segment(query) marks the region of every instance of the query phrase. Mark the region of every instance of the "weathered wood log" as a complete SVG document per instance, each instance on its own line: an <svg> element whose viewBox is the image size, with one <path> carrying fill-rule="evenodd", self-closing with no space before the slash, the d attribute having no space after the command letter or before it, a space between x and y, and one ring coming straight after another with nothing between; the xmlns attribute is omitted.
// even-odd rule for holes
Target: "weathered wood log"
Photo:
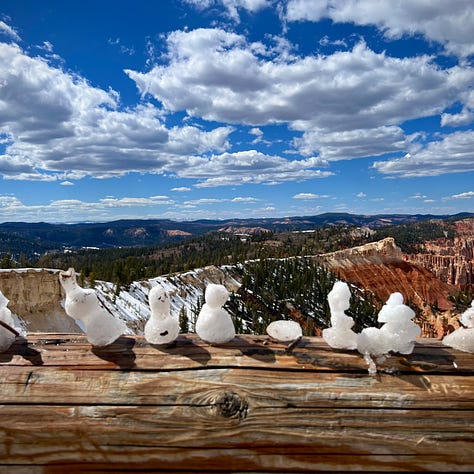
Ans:
<svg viewBox="0 0 474 474"><path fill-rule="evenodd" d="M141 337L122 337L112 345L101 349L91 347L84 336L61 334L30 334L27 339L19 338L7 353L0 354L0 472L48 472L152 470L156 471L257 472L374 471L471 471L474 467L474 355L451 349L432 339L420 339L411 355L390 357L375 376L369 376L365 361L356 351L334 351L320 338L303 338L293 347L272 342L262 336L237 336L233 342L217 346L208 345L193 335L180 335L175 343L167 347L152 346Z"/></svg>

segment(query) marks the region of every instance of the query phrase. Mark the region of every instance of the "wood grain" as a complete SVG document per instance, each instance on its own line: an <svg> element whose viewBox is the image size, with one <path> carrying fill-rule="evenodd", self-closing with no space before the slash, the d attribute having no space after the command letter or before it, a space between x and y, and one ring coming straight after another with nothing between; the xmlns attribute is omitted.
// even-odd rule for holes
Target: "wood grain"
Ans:
<svg viewBox="0 0 474 474"><path fill-rule="evenodd" d="M333 351L321 338L304 338L294 347L274 343L264 337L240 336L230 343L218 346L206 345L194 335L181 335L176 344L166 347L152 347L141 337L124 337L105 349L92 348L84 337L60 334L32 334L26 339L19 338L9 351L0 355L0 472L119 472L145 470L173 472L303 472L359 470L366 471L471 471L474 467L474 355L450 349L431 339L420 339L412 355L390 357L377 376L370 376L363 358L355 351Z"/></svg>

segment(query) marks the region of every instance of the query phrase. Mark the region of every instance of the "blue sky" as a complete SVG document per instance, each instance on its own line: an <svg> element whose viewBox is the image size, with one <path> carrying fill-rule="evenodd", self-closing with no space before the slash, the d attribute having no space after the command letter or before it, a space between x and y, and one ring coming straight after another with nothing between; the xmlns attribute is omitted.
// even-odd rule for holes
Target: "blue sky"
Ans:
<svg viewBox="0 0 474 474"><path fill-rule="evenodd" d="M474 210L474 2L468 0L164 0L158 2L113 0L0 0L0 221L42 221L55 222L106 221L122 218L168 218L181 220L315 215L325 212L450 214Z"/></svg>

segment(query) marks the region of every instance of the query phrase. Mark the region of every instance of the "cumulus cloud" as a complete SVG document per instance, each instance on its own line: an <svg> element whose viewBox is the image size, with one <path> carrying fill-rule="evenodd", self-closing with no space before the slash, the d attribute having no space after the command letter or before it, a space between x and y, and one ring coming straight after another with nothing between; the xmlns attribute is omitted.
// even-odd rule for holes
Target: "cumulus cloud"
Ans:
<svg viewBox="0 0 474 474"><path fill-rule="evenodd" d="M288 160L279 156L265 154L254 150L233 153L227 152L222 154L205 157L194 157L190 162L188 167L181 169L178 173L180 177L200 179L200 183L195 186L200 187L209 187L248 184L273 184L288 181L302 181L315 178L321 178L331 176L332 172L319 170L321 163L319 159L312 157L302 160Z"/></svg>
<svg viewBox="0 0 474 474"><path fill-rule="evenodd" d="M72 75L50 65L43 59L26 55L17 44L0 43L0 127L5 145L5 153L0 156L0 171L5 177L15 179L65 179L64 173L75 174L76 178L90 174L96 177L119 176L131 171L172 172L175 165L185 166L187 156L211 151L222 152L230 146L228 136L235 129L227 126L217 127L208 131L192 126L167 128L161 118L162 112L151 104L141 104L133 108L119 110L118 93L93 87L81 77Z"/></svg>
<svg viewBox="0 0 474 474"><path fill-rule="evenodd" d="M460 113L454 114L445 113L441 114L441 126L450 126L457 127L467 125L474 121L474 112L466 108L464 108Z"/></svg>
<svg viewBox="0 0 474 474"><path fill-rule="evenodd" d="M427 143L424 147L407 154L401 158L384 161L378 161L374 163L373 167L381 173L392 176L410 177L431 176L436 176L448 173L457 173L470 172L474 171L474 131L459 131L442 137L441 139Z"/></svg>
<svg viewBox="0 0 474 474"><path fill-rule="evenodd" d="M17 32L10 26L4 22L5 21L0 20L0 33L2 33L17 42L21 41L21 39Z"/></svg>
<svg viewBox="0 0 474 474"><path fill-rule="evenodd" d="M291 160L275 155L265 155L252 150L235 153L226 152L231 146L229 137L236 129L230 125L216 126L208 130L198 126L188 125L167 127L163 118L163 110L146 101L132 108L121 108L118 94L112 90L107 91L92 86L84 79L52 66L44 58L27 56L18 45L0 43L0 128L5 150L0 156L0 171L6 179L71 181L89 175L98 178L121 176L130 172L164 173L198 179L202 187L249 183L274 183L330 176L330 172L316 169L324 164L313 156L303 160ZM206 44L215 44L213 33L201 39ZM182 52L178 54L193 55L192 51ZM260 136L257 127L251 133ZM196 88L186 88L189 94ZM178 96L183 94L183 89L179 89ZM237 87L238 77L234 81Z"/></svg>
<svg viewBox="0 0 474 474"><path fill-rule="evenodd" d="M374 52L363 42L359 43L350 51L340 51L328 56L308 56L283 60L260 43L248 43L245 37L219 29L199 29L188 32L176 31L167 36L168 60L145 73L131 70L126 71L143 95L151 95L171 112L184 110L191 116L200 117L210 121L249 125L255 127L278 123L288 125L291 129L302 133L302 137L294 142L299 151L307 155L319 153L322 158L330 160L347 159L399 151L408 145L399 125L408 120L442 113L446 107L461 100L474 78L473 68L457 66L443 70L431 62L433 58L422 56L401 59Z"/></svg>
<svg viewBox="0 0 474 474"><path fill-rule="evenodd" d="M474 53L474 13L471 0L432 1L428 0L421 1L401 0L390 2L367 0L289 0L286 9L286 21L317 21L323 18L328 18L338 23L353 23L359 25L373 25L382 30L387 38L399 38L405 35L413 35L420 34L430 41L435 41L443 45L448 52L464 58Z"/></svg>

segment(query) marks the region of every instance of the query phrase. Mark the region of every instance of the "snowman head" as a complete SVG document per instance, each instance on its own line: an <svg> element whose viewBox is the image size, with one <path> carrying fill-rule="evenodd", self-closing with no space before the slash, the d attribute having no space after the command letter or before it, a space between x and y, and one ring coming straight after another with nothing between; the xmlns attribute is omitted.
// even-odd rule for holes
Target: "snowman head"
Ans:
<svg viewBox="0 0 474 474"><path fill-rule="evenodd" d="M74 269L75 268L70 267L67 271L60 271L59 274L59 279L62 286L66 291L73 288L76 284L76 273Z"/></svg>
<svg viewBox="0 0 474 474"><path fill-rule="evenodd" d="M225 287L225 286L218 284L209 284L206 288L205 294L205 298L206 302L210 307L214 308L218 308L223 307L229 297L229 293Z"/></svg>
<svg viewBox="0 0 474 474"><path fill-rule="evenodd" d="M153 313L158 314L169 314L170 310L170 298L169 294L160 284L151 288L148 295L149 303L151 309Z"/></svg>
<svg viewBox="0 0 474 474"><path fill-rule="evenodd" d="M332 289L329 293L327 298L330 309L333 312L343 312L350 308L350 301L351 293L348 284L344 282L340 281L336 281Z"/></svg>

